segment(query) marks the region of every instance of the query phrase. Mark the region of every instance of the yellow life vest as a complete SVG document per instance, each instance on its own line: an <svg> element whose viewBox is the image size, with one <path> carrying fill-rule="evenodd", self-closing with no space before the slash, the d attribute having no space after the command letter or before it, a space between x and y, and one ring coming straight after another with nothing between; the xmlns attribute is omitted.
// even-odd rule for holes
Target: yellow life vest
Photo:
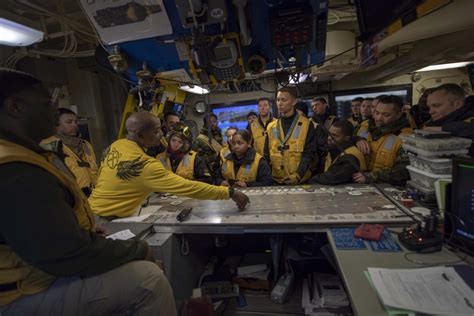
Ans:
<svg viewBox="0 0 474 316"><path fill-rule="evenodd" d="M182 177L190 180L194 180L194 169L197 152L191 151L184 155L183 157L174 173ZM158 154L156 158L161 162L166 169L172 171L171 162L166 152Z"/></svg>
<svg viewBox="0 0 474 316"><path fill-rule="evenodd" d="M311 124L309 119L298 115L296 123L286 143L282 144L285 137L279 119L269 124L267 129L268 133L270 160L272 168L272 176L276 182L283 183L284 178L296 174L301 160L309 129ZM309 168L301 181L306 181L311 175ZM281 146L285 148L282 150Z"/></svg>
<svg viewBox="0 0 474 316"><path fill-rule="evenodd" d="M260 160L263 158L260 154L256 153L254 161L251 164L241 165L236 176L234 170L234 161L231 159L226 159L222 166L221 170L223 175L224 179L229 180L237 180L235 181L243 180L246 182L255 182L257 179L258 168Z"/></svg>
<svg viewBox="0 0 474 316"><path fill-rule="evenodd" d="M331 157L332 156L328 153L326 157L324 171L326 172L332 164L336 162L339 158L345 155L352 155L356 157L358 159L359 163L359 171L366 171L367 167L366 165L366 161L365 157L361 151L355 146L351 146L347 148L343 151L343 152L336 156L336 157L333 162Z"/></svg>
<svg viewBox="0 0 474 316"><path fill-rule="evenodd" d="M253 139L253 146L257 153L263 156L264 154L264 147L267 134L267 129L263 126L261 125L259 120L254 121L250 126ZM277 120L273 117L268 121L267 126L268 127L270 123L271 123Z"/></svg>
<svg viewBox="0 0 474 316"><path fill-rule="evenodd" d="M369 119L362 121L360 125L356 134L358 136L367 139L369 134Z"/></svg>
<svg viewBox="0 0 474 316"><path fill-rule="evenodd" d="M0 140L0 164L5 164L15 162L25 163L36 166L48 172L57 178L72 196L74 200L73 210L80 226L87 230L91 230L95 229L95 218L89 207L87 199L78 186L72 176L67 176L69 171L55 154L49 152L42 154L37 153L20 145L3 140ZM0 244L0 284L16 283L18 288L10 291L0 291L0 306L9 304L24 295L32 295L46 290L53 281L55 277L44 272L30 265L23 260L6 244ZM7 210L11 212L15 210Z"/></svg>
<svg viewBox="0 0 474 316"><path fill-rule="evenodd" d="M331 115L325 120L324 125L324 127L328 130L332 125L334 121L337 117L335 115ZM314 126L314 128L317 128L320 124L312 118L310 119Z"/></svg>
<svg viewBox="0 0 474 316"><path fill-rule="evenodd" d="M161 137L160 140L161 145L165 148L169 147L168 146L168 142L165 136L167 135L165 135Z"/></svg>
<svg viewBox="0 0 474 316"><path fill-rule="evenodd" d="M392 134L388 134L383 136L377 140L373 140L370 132L367 140L370 146L370 153L368 171L375 171L392 168L396 157L397 153L401 147L402 143L400 137L396 135ZM409 135L413 133L413 130L410 128L402 128L400 135Z"/></svg>
<svg viewBox="0 0 474 316"><path fill-rule="evenodd" d="M349 119L346 120L348 121L355 127L353 128L358 128L358 127L360 123L351 116Z"/></svg>
<svg viewBox="0 0 474 316"><path fill-rule="evenodd" d="M209 137L203 134L199 134L197 138L198 139L203 143L205 144L216 153L219 153L222 148L222 145L217 141L213 138L211 139L211 143L209 143Z"/></svg>
<svg viewBox="0 0 474 316"><path fill-rule="evenodd" d="M221 164L223 164L226 160L226 156L231 153L231 151L228 145L226 145L222 147L219 153Z"/></svg>
<svg viewBox="0 0 474 316"><path fill-rule="evenodd" d="M406 112L406 119L408 120L410 127L410 128L415 129L417 128L417 126L416 122L414 118L409 111L407 114Z"/></svg>
<svg viewBox="0 0 474 316"><path fill-rule="evenodd" d="M92 188L96 186L98 175L98 168L94 151L92 145L88 142L84 140L82 144L84 155L84 157L79 157L76 153L63 143L63 151L66 156L65 159L65 163L74 175L78 184L80 188ZM44 140L40 143L45 146L48 146L56 142L60 141L59 137L53 136L49 138Z"/></svg>

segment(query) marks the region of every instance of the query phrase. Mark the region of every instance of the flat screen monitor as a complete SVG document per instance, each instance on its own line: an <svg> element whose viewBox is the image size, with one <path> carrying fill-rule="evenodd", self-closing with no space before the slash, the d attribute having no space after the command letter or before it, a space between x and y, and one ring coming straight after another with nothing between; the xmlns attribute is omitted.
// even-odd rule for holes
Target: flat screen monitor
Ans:
<svg viewBox="0 0 474 316"><path fill-rule="evenodd" d="M174 103L172 107L173 112L175 112L179 114L183 113L184 111L184 106L183 104L175 103Z"/></svg>
<svg viewBox="0 0 474 316"><path fill-rule="evenodd" d="M452 189L450 198L452 207L448 207L445 214L445 240L447 244L469 254L474 255L474 170L474 158L455 158L453 161L453 170Z"/></svg>
<svg viewBox="0 0 474 316"><path fill-rule="evenodd" d="M351 101L357 97L368 98L374 98L378 96L383 94L390 95L394 95L398 96L405 102L411 103L411 86L400 85L398 86L391 86L370 88L364 89L360 89L340 91L335 92L335 106L336 114L339 119L346 119L351 116Z"/></svg>
<svg viewBox="0 0 474 316"><path fill-rule="evenodd" d="M245 129L247 126L247 114L252 111L258 113L258 104L256 100L243 103L241 103L222 106L213 106L212 109L213 113L218 117L218 124L222 131L225 137L225 132L229 126L234 126L240 129Z"/></svg>

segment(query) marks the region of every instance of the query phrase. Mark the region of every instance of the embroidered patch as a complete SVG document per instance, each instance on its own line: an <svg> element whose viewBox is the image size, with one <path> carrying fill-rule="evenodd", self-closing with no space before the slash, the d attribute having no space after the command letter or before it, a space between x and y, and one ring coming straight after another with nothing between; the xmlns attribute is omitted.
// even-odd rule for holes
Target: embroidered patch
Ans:
<svg viewBox="0 0 474 316"><path fill-rule="evenodd" d="M146 163L145 161L140 161L140 157L135 158L137 159L125 161L120 161L117 166L117 172L116 176L120 179L125 181L130 180L135 177L138 177L142 172Z"/></svg>
<svg viewBox="0 0 474 316"><path fill-rule="evenodd" d="M104 159L107 165L110 169L115 169L117 166L119 162L119 160L122 155L122 154L117 151L115 148L111 150L109 149Z"/></svg>

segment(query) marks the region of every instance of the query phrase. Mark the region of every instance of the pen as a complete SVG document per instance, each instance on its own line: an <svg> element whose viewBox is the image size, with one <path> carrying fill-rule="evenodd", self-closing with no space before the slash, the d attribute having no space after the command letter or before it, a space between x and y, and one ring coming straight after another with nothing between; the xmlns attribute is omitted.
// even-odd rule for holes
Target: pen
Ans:
<svg viewBox="0 0 474 316"><path fill-rule="evenodd" d="M464 298L466 305L472 309L474 309L474 307L469 300L465 297Z"/></svg>
<svg viewBox="0 0 474 316"><path fill-rule="evenodd" d="M442 273L442 277L447 281L451 281L449 277L448 277L446 273Z"/></svg>

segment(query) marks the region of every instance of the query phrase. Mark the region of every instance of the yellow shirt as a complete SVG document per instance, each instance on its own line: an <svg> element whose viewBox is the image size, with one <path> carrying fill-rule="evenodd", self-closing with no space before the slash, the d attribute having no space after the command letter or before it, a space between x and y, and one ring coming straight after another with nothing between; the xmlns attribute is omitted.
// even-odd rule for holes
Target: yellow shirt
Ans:
<svg viewBox="0 0 474 316"><path fill-rule="evenodd" d="M104 216L110 216L125 217L133 215L144 200L153 192L165 192L200 199L220 200L229 199L229 189L225 187L215 186L195 181L187 180L169 171L156 159L147 155L137 143L127 139L120 139L113 143L106 152L100 168L98 182L89 199L90 206L97 215Z"/></svg>

